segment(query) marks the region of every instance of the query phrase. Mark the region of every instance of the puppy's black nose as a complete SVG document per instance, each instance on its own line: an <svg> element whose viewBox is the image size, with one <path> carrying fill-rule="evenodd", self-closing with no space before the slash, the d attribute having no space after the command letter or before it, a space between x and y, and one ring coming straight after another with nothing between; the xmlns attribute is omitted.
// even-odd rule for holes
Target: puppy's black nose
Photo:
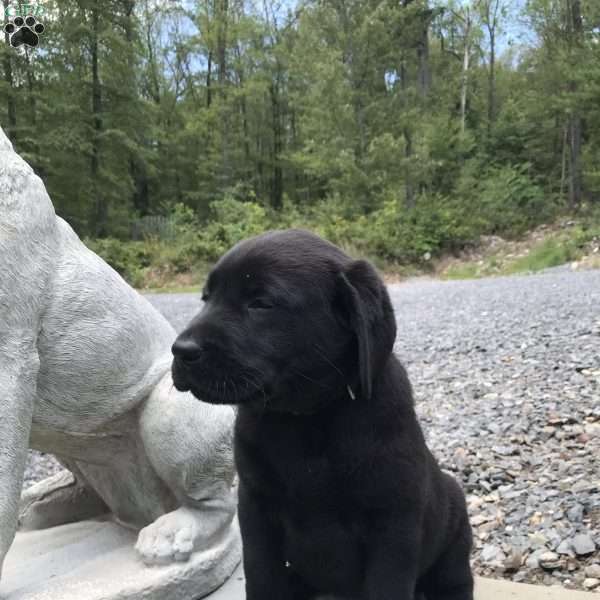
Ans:
<svg viewBox="0 0 600 600"><path fill-rule="evenodd" d="M185 362L195 362L202 356L202 348L194 340L187 338L178 338L172 346L172 352L175 357L179 358Z"/></svg>

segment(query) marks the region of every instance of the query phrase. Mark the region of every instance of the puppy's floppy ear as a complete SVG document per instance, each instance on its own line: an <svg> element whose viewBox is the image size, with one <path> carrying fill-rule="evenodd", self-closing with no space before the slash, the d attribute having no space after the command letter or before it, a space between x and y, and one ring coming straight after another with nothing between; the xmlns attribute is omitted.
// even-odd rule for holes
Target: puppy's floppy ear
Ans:
<svg viewBox="0 0 600 600"><path fill-rule="evenodd" d="M392 306L385 286L373 266L365 260L358 260L350 263L338 276L337 289L337 296L347 320L348 325L356 335L359 368L360 396L366 399L371 399L373 379L378 373L392 351L396 333L396 325Z"/></svg>

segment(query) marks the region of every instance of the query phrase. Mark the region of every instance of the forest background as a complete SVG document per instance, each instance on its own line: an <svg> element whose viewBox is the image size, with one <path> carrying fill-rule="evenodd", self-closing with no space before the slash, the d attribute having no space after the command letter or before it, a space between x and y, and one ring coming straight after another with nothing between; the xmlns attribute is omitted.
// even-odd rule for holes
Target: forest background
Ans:
<svg viewBox="0 0 600 600"><path fill-rule="evenodd" d="M165 286L192 272L194 284L212 261L238 240L271 228L298 226L312 229L355 254L370 256L383 270L423 269L437 258L475 248L491 235L517 240L544 223L570 222L576 225L536 250L541 267L573 260L600 232L600 2L593 0L301 0L297 2L272 0L49 0L37 2L36 13L45 26L38 48L16 48L0 43L0 122L17 149L44 180L58 213L100 254L136 287ZM2 0L7 23L21 3Z"/></svg>

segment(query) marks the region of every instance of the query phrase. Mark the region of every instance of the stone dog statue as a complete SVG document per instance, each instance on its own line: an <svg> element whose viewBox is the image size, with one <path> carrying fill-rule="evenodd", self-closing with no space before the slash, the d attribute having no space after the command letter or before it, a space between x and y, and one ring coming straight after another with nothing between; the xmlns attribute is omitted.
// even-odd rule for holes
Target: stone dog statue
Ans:
<svg viewBox="0 0 600 600"><path fill-rule="evenodd" d="M208 550L228 536L234 540L228 547L239 557L240 550L235 521L236 503L231 491L234 474L232 443L233 409L200 403L189 394L177 392L172 385L170 347L176 336L170 325L149 303L126 284L107 264L85 247L67 223L56 215L42 182L13 150L9 141L0 128L0 571L19 524L22 529L46 528L111 512L119 523L141 530L135 550L146 564L167 564L188 559L194 552ZM28 447L54 454L67 470L28 489L20 499Z"/></svg>

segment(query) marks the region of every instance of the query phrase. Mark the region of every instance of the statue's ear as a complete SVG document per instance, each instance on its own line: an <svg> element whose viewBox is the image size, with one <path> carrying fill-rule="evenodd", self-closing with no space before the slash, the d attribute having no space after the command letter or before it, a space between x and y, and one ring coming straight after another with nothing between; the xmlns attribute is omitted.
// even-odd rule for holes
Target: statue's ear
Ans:
<svg viewBox="0 0 600 600"><path fill-rule="evenodd" d="M396 333L396 327L394 315L387 289L373 266L368 261L358 260L351 263L339 273L337 285L337 295L348 325L353 332L356 340L359 378L360 385L359 396L367 400L371 398L373 379L392 351Z"/></svg>

